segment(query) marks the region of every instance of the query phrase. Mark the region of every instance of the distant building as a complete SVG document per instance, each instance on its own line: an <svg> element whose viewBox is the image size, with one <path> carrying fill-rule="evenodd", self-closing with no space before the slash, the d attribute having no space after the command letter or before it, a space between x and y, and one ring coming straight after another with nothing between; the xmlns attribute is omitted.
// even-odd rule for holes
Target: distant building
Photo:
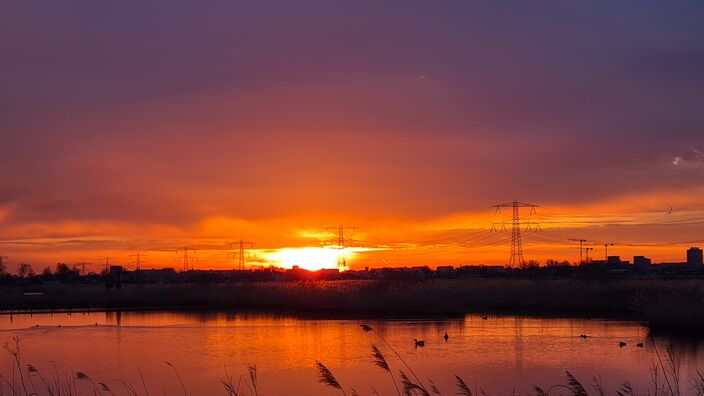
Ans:
<svg viewBox="0 0 704 396"><path fill-rule="evenodd" d="M109 273L112 275L118 275L122 273L123 271L123 267L118 265L113 265L109 267Z"/></svg>
<svg viewBox="0 0 704 396"><path fill-rule="evenodd" d="M704 264L704 258L703 253L701 248L697 247L692 247L687 250L687 264L692 265L700 265Z"/></svg>
<svg viewBox="0 0 704 396"><path fill-rule="evenodd" d="M436 268L436 272L441 273L452 273L454 270L453 266L449 265L451 266L439 266Z"/></svg>
<svg viewBox="0 0 704 396"><path fill-rule="evenodd" d="M125 282L129 280L129 275L125 272L123 267L118 265L114 265L109 267L109 272L108 274L112 281L119 283L121 282Z"/></svg>
<svg viewBox="0 0 704 396"><path fill-rule="evenodd" d="M634 256L633 258L633 262L634 266L639 267L646 267L650 265L652 263L650 258L643 256Z"/></svg>
<svg viewBox="0 0 704 396"><path fill-rule="evenodd" d="M339 269L335 268L331 269L321 269L317 271L316 272L318 277L321 279L329 280L340 279L341 277Z"/></svg>
<svg viewBox="0 0 704 396"><path fill-rule="evenodd" d="M619 265L621 264L621 260L620 256L608 256L607 260L607 264L612 265Z"/></svg>

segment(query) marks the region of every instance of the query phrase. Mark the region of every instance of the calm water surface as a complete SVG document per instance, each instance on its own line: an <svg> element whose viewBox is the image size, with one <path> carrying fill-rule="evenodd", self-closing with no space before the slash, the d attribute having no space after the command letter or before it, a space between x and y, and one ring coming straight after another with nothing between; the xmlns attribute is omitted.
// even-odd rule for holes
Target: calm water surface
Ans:
<svg viewBox="0 0 704 396"><path fill-rule="evenodd" d="M316 359L328 366L345 388L355 388L361 395L372 394L372 386L383 396L396 393L387 375L371 363L370 345L378 345L396 372L403 367L375 334L360 331L360 320L324 320L262 314L169 312L124 312L120 313L73 313L0 315L0 343L20 336L24 363L31 363L46 375L52 375L54 362L60 371L81 370L94 379L121 390L120 380L140 385L138 369L142 371L151 395L183 394L172 369L163 362L168 361L178 369L190 395L224 394L220 380L225 377L225 369L237 380L246 373L247 364L257 364L260 395L333 395L338 393L317 383ZM366 320L393 345L423 380L430 378L446 394L455 394L453 373L460 375L470 384L493 394L506 394L514 390L522 394L530 392L533 385L547 386L564 381L564 370L570 370L586 384L592 376L600 376L611 394L626 380L643 389L649 382L649 364L657 362L656 346L661 353L673 340L647 338L647 330L637 323L616 321L576 319L551 319L502 316L490 316L485 320L478 316L470 315L462 318L431 320ZM690 392L689 378L697 367L704 367L704 356L698 343L676 343L672 344L680 358L685 391ZM5 353L0 360L0 374L12 376L12 361ZM415 348L413 338L425 339L426 347ZM620 349L618 341L626 341L628 345ZM442 338L445 331L450 335L447 343ZM645 348L636 347L637 342L645 342Z"/></svg>

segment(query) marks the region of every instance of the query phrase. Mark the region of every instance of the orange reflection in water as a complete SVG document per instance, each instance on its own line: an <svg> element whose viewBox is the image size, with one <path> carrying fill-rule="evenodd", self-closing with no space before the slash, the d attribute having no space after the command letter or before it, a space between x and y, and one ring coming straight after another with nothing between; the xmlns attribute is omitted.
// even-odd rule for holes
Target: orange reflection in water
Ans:
<svg viewBox="0 0 704 396"><path fill-rule="evenodd" d="M172 370L163 363L167 360L177 368L192 396L222 393L221 379L225 377L225 366L236 382L246 377L247 364L257 364L260 392L267 395L336 394L316 381L315 361L319 360L328 366L347 389L354 388L362 394L370 394L372 386L382 395L396 393L387 374L371 364L370 345L379 346L395 373L404 368L374 332L361 332L358 320L308 319L282 315L170 312L47 314L0 316L0 341L8 341L14 336L20 336L24 363L31 363L46 374L53 373L53 360L61 371L81 370L96 380L120 389L119 380L141 385L137 370L141 370L152 393L180 394L180 388ZM587 383L592 376L601 375L606 386L616 390L626 380L644 388L649 380L648 365L656 359L653 345L647 341L645 329L634 323L598 320L568 319L544 319L517 317L489 317L467 316L462 318L434 320L367 320L406 360L423 381L429 378L446 394L454 394L454 374L460 375L469 383L492 393L505 393L515 389L520 393L527 393L533 385L547 386L562 381L564 371L569 370ZM702 355L695 346L682 347L683 366L682 377L687 379L697 365L702 366ZM0 360L0 373L12 374L12 363L8 357ZM426 347L415 348L413 338L425 339ZM629 345L619 349L618 341L626 341ZM644 348L634 346L641 341L647 342ZM446 331L450 338L446 343L442 337ZM664 341L658 340L659 347L664 350Z"/></svg>

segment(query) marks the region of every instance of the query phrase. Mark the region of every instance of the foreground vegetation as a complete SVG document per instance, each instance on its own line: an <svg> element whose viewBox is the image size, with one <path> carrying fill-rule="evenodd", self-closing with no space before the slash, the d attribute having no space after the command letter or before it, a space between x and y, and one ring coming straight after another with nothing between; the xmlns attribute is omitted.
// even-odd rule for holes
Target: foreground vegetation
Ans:
<svg viewBox="0 0 704 396"><path fill-rule="evenodd" d="M27 396L47 395L51 396L106 395L124 394L129 396L150 395L150 388L139 370L140 383L136 385L120 380L113 380L116 384L95 381L83 371L73 371L62 375L55 366L52 374L46 376L32 364L23 364L19 338L14 338L12 344L5 343L4 348L12 360L13 366L11 375L0 374L0 395ZM614 394L620 396L652 395L657 396L678 396L690 394L698 396L704 396L704 376L699 370L695 377L686 382L681 378L679 361L669 348L661 356L656 347L657 361L652 363L649 375L650 384L647 389L636 390L629 382L624 382L619 388L610 391L605 388L599 377L592 377L590 384L586 386L569 371L565 371L565 382L545 387L535 385L528 394L538 396L561 395L581 396ZM363 324L361 330L373 334L382 347L372 344L370 362L388 375L397 396L461 395L466 396L489 395L476 384L471 388L460 375L454 374L455 388L449 391L439 389L431 379L423 380L397 351L383 336L370 326ZM259 396L259 384L256 365L248 365L246 376L240 376L237 380L225 369L225 376L221 381L223 393L228 396ZM316 360L316 368L318 372L318 382L337 391L344 396L358 396L362 394L381 395L374 387L363 384L365 392L346 387L324 363ZM190 390L186 387L177 368L169 362L163 362L173 371L174 379L184 396L191 394L203 394L203 392Z"/></svg>
<svg viewBox="0 0 704 396"><path fill-rule="evenodd" d="M303 312L329 312L338 314L433 315L450 315L468 312L503 312L548 315L574 315L642 320L656 330L699 332L704 329L704 282L698 279L633 278L607 280L541 279L445 279L418 281L381 281L377 280L270 282L251 282L220 284L169 284L125 285L120 289L107 289L101 285L61 285L53 287L0 288L0 310L73 309L192 309L203 308L280 310Z"/></svg>

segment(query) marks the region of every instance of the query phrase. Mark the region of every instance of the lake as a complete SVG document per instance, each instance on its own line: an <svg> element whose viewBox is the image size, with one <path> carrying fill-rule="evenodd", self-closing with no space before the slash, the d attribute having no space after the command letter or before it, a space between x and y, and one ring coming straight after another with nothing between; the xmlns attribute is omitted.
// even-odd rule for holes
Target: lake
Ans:
<svg viewBox="0 0 704 396"><path fill-rule="evenodd" d="M144 394L140 371L151 395L179 395L183 392L173 369L163 362L170 362L180 375L189 395L225 394L221 381L229 373L236 385L242 375L242 389L247 375L247 365L256 364L259 395L333 395L341 393L317 382L316 359L331 370L349 394L352 387L362 395L373 394L372 387L382 395L397 394L389 376L371 362L371 344L379 346L396 376L399 369L407 370L378 336L384 337L399 353L423 381L432 380L444 395L456 394L454 374L458 374L472 387L492 394L529 393L534 385L545 387L564 382L564 371L569 370L587 386L593 376L600 376L609 393L614 393L624 381L630 381L635 388L645 389L650 381L650 364L657 363L670 343L680 363L683 391L693 393L689 380L704 363L700 343L648 337L647 329L638 323L606 320L537 318L513 316L490 316L485 319L476 315L443 319L381 319L363 320L310 318L288 315L216 312L124 312L56 313L0 315L0 343L20 337L23 364L32 364L46 377L54 376L54 370L69 375L70 371L82 371L96 382L104 382L118 394L124 394L121 381L131 383L140 394ZM0 374L12 379L13 365L10 355L4 352L0 359ZM360 323L368 324L380 333L361 331ZM415 338L426 341L424 347L415 347ZM77 387L89 390L87 381L79 381ZM446 331L450 335L447 342L442 338ZM628 343L625 347L618 347L621 341Z"/></svg>

